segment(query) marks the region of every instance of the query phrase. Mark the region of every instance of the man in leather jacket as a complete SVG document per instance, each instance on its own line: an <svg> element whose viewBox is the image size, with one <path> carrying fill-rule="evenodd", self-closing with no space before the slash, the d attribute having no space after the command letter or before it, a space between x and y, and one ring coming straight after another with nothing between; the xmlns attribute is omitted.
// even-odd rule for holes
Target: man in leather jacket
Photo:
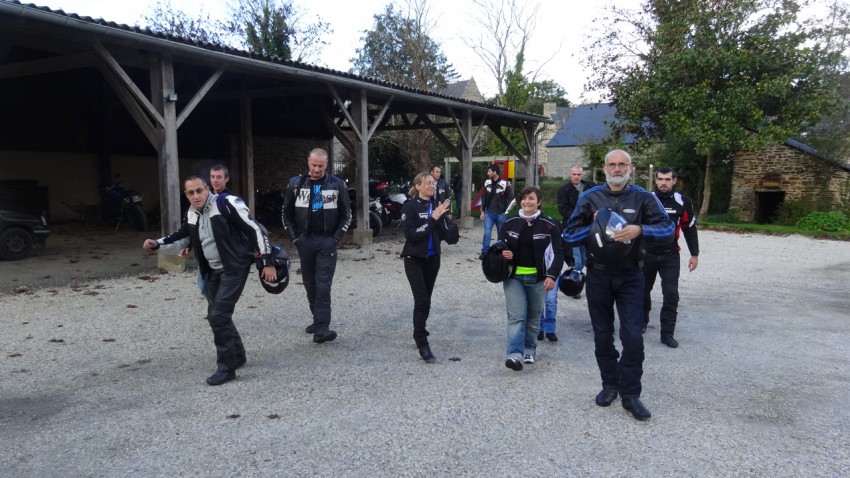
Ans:
<svg viewBox="0 0 850 478"><path fill-rule="evenodd" d="M235 370L246 364L246 354L240 335L233 322L232 317L237 302L243 290L252 265L257 257L261 257L264 265L262 276L271 283L277 279L269 242L264 229L253 220L245 203L236 196L219 196L211 193L204 179L192 175L184 183L185 194L191 205L187 213L187 219L178 231L158 240L146 239L142 247L149 250L163 249L183 253L188 242L196 256L200 273L205 279L204 291L208 302L207 319L213 332L217 355L217 372L207 379L208 385L219 385L235 379ZM261 254L256 256L252 251Z"/></svg>
<svg viewBox="0 0 850 478"><path fill-rule="evenodd" d="M697 228L691 199L674 190L677 179L675 171L668 167L662 167L655 174L656 187L652 192L659 200L676 227L674 240L665 244L648 244L644 257L645 294L644 299L644 323L642 331L645 332L649 321L649 313L651 309L651 292L655 282L656 275L660 276L663 301L660 313L661 342L672 348L677 348L680 343L673 337L677 318L677 309L679 300L678 283L680 272L680 258L678 240L680 232L684 235L691 256L688 262L689 271L695 270L698 264L699 249Z"/></svg>
<svg viewBox="0 0 850 478"><path fill-rule="evenodd" d="M595 400L598 406L608 406L621 394L623 407L639 420L650 419L651 413L640 401L644 347L642 334L644 277L640 267L641 243L665 243L671 240L674 230L673 224L656 198L641 188L628 183L633 167L630 154L621 150L613 150L605 156L606 185L593 188L581 195L575 209L569 218L563 237L567 246L585 245L588 249L588 262L585 288L589 312L594 333L595 353L602 380L602 388ZM607 208L623 217L628 224L607 235L605 224L595 224L599 211ZM622 352L621 357L614 344L614 307L616 303L619 315Z"/></svg>
<svg viewBox="0 0 850 478"><path fill-rule="evenodd" d="M312 322L306 329L307 333L313 334L313 342L320 343L332 341L337 337L337 333L329 328L331 320L331 289L337 261L337 245L351 223L351 208L346 186L343 180L326 172L329 157L325 150L317 148L310 152L307 161L308 173L291 178L284 193L284 204L282 208L282 220L284 228L299 251L303 281L312 314Z"/></svg>

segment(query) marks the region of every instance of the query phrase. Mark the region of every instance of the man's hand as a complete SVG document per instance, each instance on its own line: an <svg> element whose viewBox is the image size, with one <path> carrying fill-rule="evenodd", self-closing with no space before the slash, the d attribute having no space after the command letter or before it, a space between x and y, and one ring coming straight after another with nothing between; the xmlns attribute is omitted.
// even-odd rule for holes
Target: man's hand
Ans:
<svg viewBox="0 0 850 478"><path fill-rule="evenodd" d="M182 248L179 252L179 256L184 260L188 258L189 254L189 249L187 246L186 248Z"/></svg>
<svg viewBox="0 0 850 478"><path fill-rule="evenodd" d="M143 249L152 250L156 249L159 247L157 242L155 240L151 239L146 239L143 244Z"/></svg>
<svg viewBox="0 0 850 478"><path fill-rule="evenodd" d="M625 242L630 241L637 238L642 234L642 230L641 226L637 225L629 225L624 227L620 230L615 233L613 237L614 241L619 242Z"/></svg>
<svg viewBox="0 0 850 478"><path fill-rule="evenodd" d="M480 220L485 220L485 213L483 210L480 215Z"/></svg>
<svg viewBox="0 0 850 478"><path fill-rule="evenodd" d="M544 287L547 292L553 290L555 286L555 282L552 278L548 277L547 277L544 282Z"/></svg>
<svg viewBox="0 0 850 478"><path fill-rule="evenodd" d="M277 278L276 274L276 270L274 266L268 265L270 266L264 266L262 270L262 275L263 279L267 282L276 282Z"/></svg>
<svg viewBox="0 0 850 478"><path fill-rule="evenodd" d="M514 256L513 252L511 250L507 249L501 252L502 257L507 260L512 260Z"/></svg>
<svg viewBox="0 0 850 478"><path fill-rule="evenodd" d="M698 256L691 256L688 262L688 267L689 271L693 271L697 268L698 264Z"/></svg>

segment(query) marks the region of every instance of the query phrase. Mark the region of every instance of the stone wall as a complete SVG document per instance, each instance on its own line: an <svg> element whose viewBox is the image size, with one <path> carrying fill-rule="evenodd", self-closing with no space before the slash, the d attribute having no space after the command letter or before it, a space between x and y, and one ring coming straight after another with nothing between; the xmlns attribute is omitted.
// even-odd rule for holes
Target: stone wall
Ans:
<svg viewBox="0 0 850 478"><path fill-rule="evenodd" d="M330 139L290 139L258 136L254 138L254 152L255 188L260 191L275 190L282 190L291 177L307 171L306 163L309 152L315 148L322 148L332 154L332 148ZM234 153L235 158L238 162L238 148ZM333 167L329 164L329 170Z"/></svg>
<svg viewBox="0 0 850 478"><path fill-rule="evenodd" d="M757 205L756 192L784 191L786 201L813 199L813 192L821 193L832 202L838 202L842 194L846 195L850 177L850 172L831 162L783 144L770 146L760 151L740 151L734 159L730 208L737 208L739 219L749 221L754 220Z"/></svg>

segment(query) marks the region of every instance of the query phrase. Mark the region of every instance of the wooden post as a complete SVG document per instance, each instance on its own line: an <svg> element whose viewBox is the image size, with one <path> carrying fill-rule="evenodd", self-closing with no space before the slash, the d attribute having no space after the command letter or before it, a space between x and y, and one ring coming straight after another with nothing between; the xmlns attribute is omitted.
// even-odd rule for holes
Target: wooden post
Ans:
<svg viewBox="0 0 850 478"><path fill-rule="evenodd" d="M460 208L460 218L458 221L459 227L470 229L475 225L474 217L470 217L471 201L477 191L472 191L472 151L475 143L468 141L461 141L462 154L461 169L461 188L462 202ZM472 127L471 111L466 110L460 123L461 136L464 138L473 138Z"/></svg>
<svg viewBox="0 0 850 478"><path fill-rule="evenodd" d="M180 184L177 135L176 97L172 57L167 54L157 54L152 57L151 64L151 102L164 119L164 126L158 126L161 141L157 149L159 154L159 171L161 226L163 234L168 234L177 230L181 224L179 199L182 189ZM185 262L176 255L159 254L159 268L165 270L184 270Z"/></svg>
<svg viewBox="0 0 850 478"><path fill-rule="evenodd" d="M254 157L252 123L252 99L249 97L244 97L240 99L241 122L240 136L241 138L240 159L241 173L241 182L242 196L251 211L254 211L255 199L254 164Z"/></svg>
<svg viewBox="0 0 850 478"><path fill-rule="evenodd" d="M368 147L369 129L367 111L367 94L365 90L360 90L358 97L352 101L352 117L355 123L351 126L358 131L357 137L356 160L357 169L356 186L357 191L355 204L352 204L352 212L357 214L357 222L358 226L353 232L355 244L361 245L372 244L373 238L369 223L368 182Z"/></svg>

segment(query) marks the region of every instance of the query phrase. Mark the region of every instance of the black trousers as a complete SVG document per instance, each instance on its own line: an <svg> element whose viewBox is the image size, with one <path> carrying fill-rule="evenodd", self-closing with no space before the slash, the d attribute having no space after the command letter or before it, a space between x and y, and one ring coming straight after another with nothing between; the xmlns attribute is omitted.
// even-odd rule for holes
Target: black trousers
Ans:
<svg viewBox="0 0 850 478"><path fill-rule="evenodd" d="M238 356L245 357L245 349L240 335L233 322L232 317L236 304L244 288L250 269L250 265L237 271L228 272L224 270L213 271L209 273L207 280L207 293L208 307L207 318L213 333L217 356L218 370L235 370Z"/></svg>
<svg viewBox="0 0 850 478"><path fill-rule="evenodd" d="M648 325L651 306L651 292L657 276L661 277L661 287L663 299L660 315L661 337L673 336L677 318L677 309L679 300L678 283L680 272L680 254L676 252L659 256L645 254L643 267L645 279L644 308L644 326Z"/></svg>
<svg viewBox="0 0 850 478"><path fill-rule="evenodd" d="M331 289L337 261L337 242L333 237L308 235L300 238L296 243L301 262L302 278L307 295L315 331L320 332L329 330L331 319Z"/></svg>
<svg viewBox="0 0 850 478"><path fill-rule="evenodd" d="M426 329L426 323L429 316L433 289L440 267L440 257L438 255L427 258L409 257L404 257L404 267L414 298L413 325L413 338L418 348L429 346L428 339L429 333Z"/></svg>
<svg viewBox="0 0 850 478"><path fill-rule="evenodd" d="M641 379L643 370L642 365L645 357L643 338L641 331L641 304L644 286L644 277L639 267L623 270L616 274L611 274L588 267L585 289L589 313L594 334L595 354L601 377L603 387L619 390L621 396L640 396L642 391ZM622 347L622 356L618 352L614 344L615 320L615 305L619 322L619 336Z"/></svg>

